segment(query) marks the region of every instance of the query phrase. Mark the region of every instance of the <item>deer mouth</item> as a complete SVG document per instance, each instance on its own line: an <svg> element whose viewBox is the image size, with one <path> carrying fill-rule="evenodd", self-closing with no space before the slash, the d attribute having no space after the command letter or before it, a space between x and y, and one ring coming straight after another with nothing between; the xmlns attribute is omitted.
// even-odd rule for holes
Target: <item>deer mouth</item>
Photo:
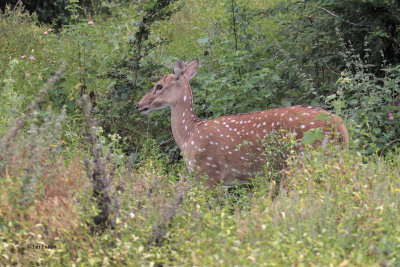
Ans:
<svg viewBox="0 0 400 267"><path fill-rule="evenodd" d="M147 113L149 110L149 108L141 108L143 109L138 110L138 112L143 113Z"/></svg>

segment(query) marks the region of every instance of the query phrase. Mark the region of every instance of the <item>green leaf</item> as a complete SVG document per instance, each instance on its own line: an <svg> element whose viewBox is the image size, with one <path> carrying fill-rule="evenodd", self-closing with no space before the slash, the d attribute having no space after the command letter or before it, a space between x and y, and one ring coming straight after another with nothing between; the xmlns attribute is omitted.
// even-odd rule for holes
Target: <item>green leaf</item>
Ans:
<svg viewBox="0 0 400 267"><path fill-rule="evenodd" d="M336 98L336 94L333 94L326 97L326 102L327 102Z"/></svg>
<svg viewBox="0 0 400 267"><path fill-rule="evenodd" d="M312 129L308 131L305 132L302 139L302 143L305 144L312 144L317 141L320 140L322 140L323 136L324 136L320 128L316 128L318 129Z"/></svg>
<svg viewBox="0 0 400 267"><path fill-rule="evenodd" d="M330 115L325 113L322 113L320 114L315 118L311 121L315 121L325 119L330 117Z"/></svg>

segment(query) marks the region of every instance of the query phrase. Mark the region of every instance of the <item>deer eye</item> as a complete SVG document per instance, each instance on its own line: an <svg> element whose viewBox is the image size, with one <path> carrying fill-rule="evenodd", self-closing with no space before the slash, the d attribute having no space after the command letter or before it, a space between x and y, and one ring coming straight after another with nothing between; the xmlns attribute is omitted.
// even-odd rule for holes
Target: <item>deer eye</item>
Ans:
<svg viewBox="0 0 400 267"><path fill-rule="evenodd" d="M156 92L158 90L160 90L164 87L162 85L158 84L157 84L156 88Z"/></svg>

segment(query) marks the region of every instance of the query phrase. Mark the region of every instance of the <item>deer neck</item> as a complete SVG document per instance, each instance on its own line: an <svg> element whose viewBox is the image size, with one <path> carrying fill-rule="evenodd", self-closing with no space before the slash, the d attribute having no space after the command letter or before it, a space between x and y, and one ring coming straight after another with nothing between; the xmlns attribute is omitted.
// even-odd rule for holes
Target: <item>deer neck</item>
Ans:
<svg viewBox="0 0 400 267"><path fill-rule="evenodd" d="M194 111L193 104L193 98L191 88L189 84L183 87L183 93L178 100L176 104L171 106L171 126L173 135L176 142L182 151L184 150L184 146L190 136L193 134L197 124L202 120L197 117Z"/></svg>

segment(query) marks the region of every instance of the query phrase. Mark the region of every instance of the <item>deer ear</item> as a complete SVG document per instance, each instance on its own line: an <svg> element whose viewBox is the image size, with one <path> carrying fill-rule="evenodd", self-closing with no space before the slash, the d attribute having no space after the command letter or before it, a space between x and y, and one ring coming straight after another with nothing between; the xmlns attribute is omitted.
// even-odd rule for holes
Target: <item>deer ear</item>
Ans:
<svg viewBox="0 0 400 267"><path fill-rule="evenodd" d="M184 74L185 70L185 64L183 60L181 59L180 59L175 63L174 68L174 76L175 78L179 78L180 76Z"/></svg>
<svg viewBox="0 0 400 267"><path fill-rule="evenodd" d="M187 71L185 71L188 76L188 78L189 80L194 77L198 70L199 65L199 61L200 60L196 59L194 60L187 65L186 70Z"/></svg>

